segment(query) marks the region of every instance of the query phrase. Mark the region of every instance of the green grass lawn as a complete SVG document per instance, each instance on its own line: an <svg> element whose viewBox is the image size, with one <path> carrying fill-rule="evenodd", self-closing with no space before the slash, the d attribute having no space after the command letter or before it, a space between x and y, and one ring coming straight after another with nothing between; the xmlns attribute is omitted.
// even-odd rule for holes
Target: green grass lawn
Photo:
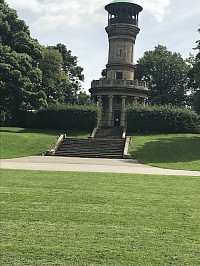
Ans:
<svg viewBox="0 0 200 266"><path fill-rule="evenodd" d="M69 265L84 266L93 265L120 265L155 266L174 265L179 266L188 265L195 266L199 265L200 259L200 177L161 176L135 175L127 174L83 173L35 171L8 170L1 170L1 265L24 266L55 265L60 266Z"/></svg>
<svg viewBox="0 0 200 266"><path fill-rule="evenodd" d="M136 135L132 136L131 153L133 158L136 158L139 162L150 165L158 167L175 169L190 170L195 170L200 171L200 134L164 134L160 135Z"/></svg>
<svg viewBox="0 0 200 266"><path fill-rule="evenodd" d="M0 158L12 158L28 156L35 155L40 155L44 154L46 150L50 149L56 141L61 133L65 133L69 137L76 137L83 138L89 136L89 134L85 132L75 131L69 131L65 132L61 131L45 130L30 129L18 128L0 127L0 140L1 144L0 151Z"/></svg>

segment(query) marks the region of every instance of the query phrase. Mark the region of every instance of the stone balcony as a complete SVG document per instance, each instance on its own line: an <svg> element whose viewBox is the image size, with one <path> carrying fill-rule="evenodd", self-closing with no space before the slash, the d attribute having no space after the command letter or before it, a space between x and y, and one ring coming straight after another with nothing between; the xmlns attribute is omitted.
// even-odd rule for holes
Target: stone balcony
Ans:
<svg viewBox="0 0 200 266"><path fill-rule="evenodd" d="M108 79L100 79L98 80L93 80L91 84L91 88L100 88L98 87L105 88L114 88L112 87L119 88L123 88L136 89L146 91L148 91L147 83L145 81L131 80L126 80Z"/></svg>

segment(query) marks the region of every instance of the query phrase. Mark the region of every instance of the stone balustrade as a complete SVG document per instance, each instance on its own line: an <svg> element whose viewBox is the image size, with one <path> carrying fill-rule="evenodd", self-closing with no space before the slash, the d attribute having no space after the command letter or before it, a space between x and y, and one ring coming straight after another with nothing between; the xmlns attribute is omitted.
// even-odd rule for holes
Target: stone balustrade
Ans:
<svg viewBox="0 0 200 266"><path fill-rule="evenodd" d="M102 87L107 87L112 86L110 87L116 86L114 87L119 87L124 86L122 87L136 88L144 90L148 90L147 84L146 81L130 80L126 80L108 79L100 79L98 80L93 80L91 84L92 89L93 88L101 86Z"/></svg>

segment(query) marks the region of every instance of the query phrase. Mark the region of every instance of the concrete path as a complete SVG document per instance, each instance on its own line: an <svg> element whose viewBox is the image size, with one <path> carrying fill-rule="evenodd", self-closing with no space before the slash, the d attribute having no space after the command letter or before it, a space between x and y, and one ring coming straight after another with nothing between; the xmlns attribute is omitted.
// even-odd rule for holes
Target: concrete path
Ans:
<svg viewBox="0 0 200 266"><path fill-rule="evenodd" d="M160 175L166 175L189 176L200 176L200 171L189 171L177 170L163 169L140 164L136 160L128 159L111 159L89 158L83 158L47 156L33 156L29 157L10 159L6 159L0 160L0 164L1 168L12 169L38 170L61 171L66 171L89 172L101 172L124 173L145 174Z"/></svg>

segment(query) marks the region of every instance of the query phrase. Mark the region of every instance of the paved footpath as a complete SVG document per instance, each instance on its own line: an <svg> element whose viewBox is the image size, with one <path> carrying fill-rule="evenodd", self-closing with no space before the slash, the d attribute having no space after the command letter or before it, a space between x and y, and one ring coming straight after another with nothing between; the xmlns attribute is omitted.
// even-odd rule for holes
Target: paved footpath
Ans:
<svg viewBox="0 0 200 266"><path fill-rule="evenodd" d="M40 170L59 171L66 171L89 172L101 172L124 173L145 174L160 175L166 175L189 176L200 176L200 171L187 171L179 170L163 169L140 164L136 160L130 159L111 159L89 158L81 158L67 157L45 156L32 156L30 157L19 158L11 159L4 159L0 160L0 164L1 168L10 169Z"/></svg>

